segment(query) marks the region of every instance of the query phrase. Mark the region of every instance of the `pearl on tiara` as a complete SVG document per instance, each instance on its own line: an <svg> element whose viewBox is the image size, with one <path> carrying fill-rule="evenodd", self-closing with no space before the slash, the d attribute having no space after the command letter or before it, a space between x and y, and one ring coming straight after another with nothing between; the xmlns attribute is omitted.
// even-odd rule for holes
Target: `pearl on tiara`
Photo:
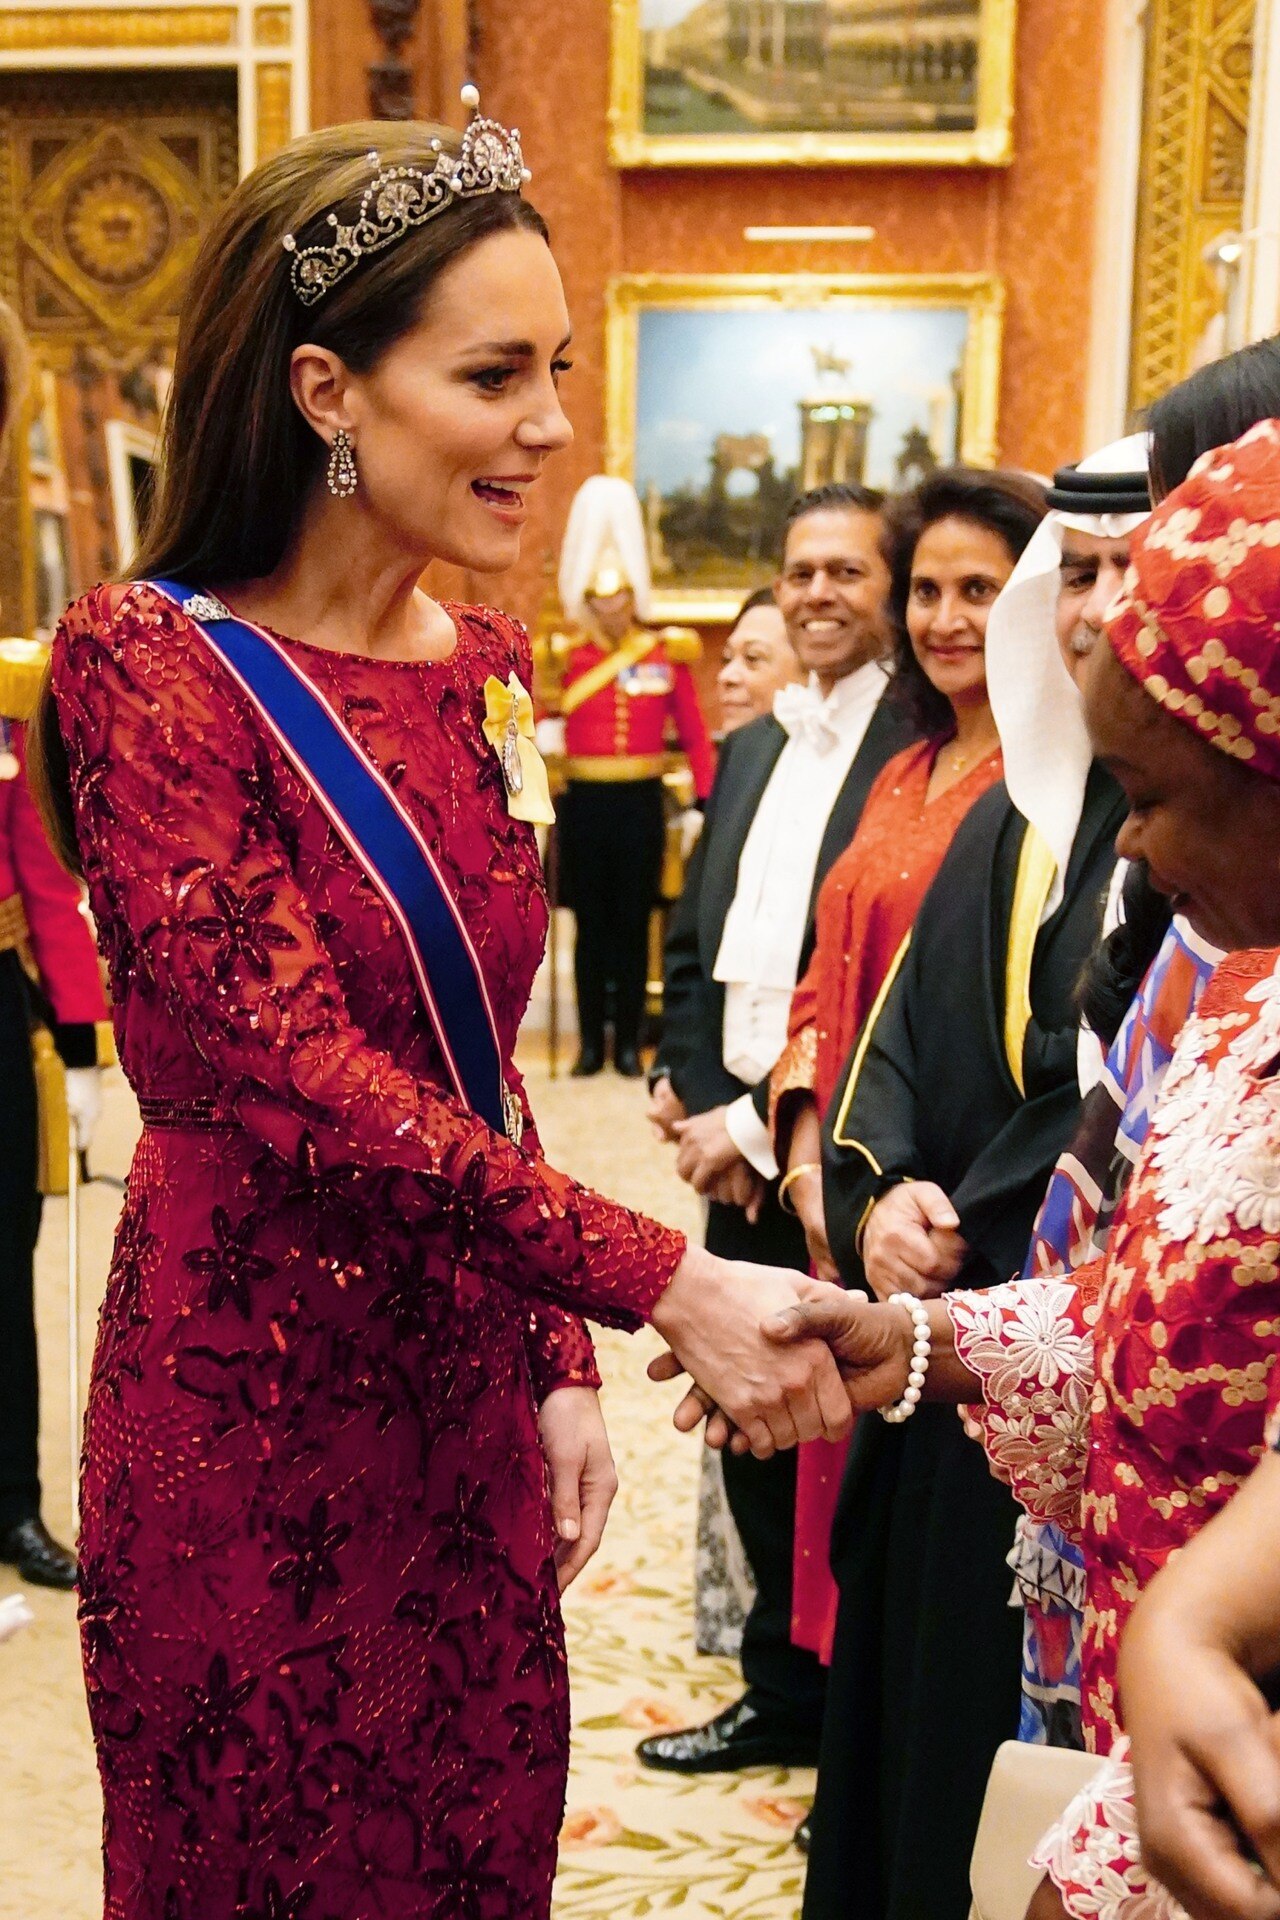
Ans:
<svg viewBox="0 0 1280 1920"><path fill-rule="evenodd" d="M499 122L479 117L479 90L470 82L461 89L461 103L472 115L456 158L444 153L437 138L429 144L435 162L429 166L404 165L383 167L376 150L366 155L370 164L379 169L363 194L355 221L344 227L335 212L328 213L326 223L333 231L333 244L300 247L293 232L282 237L282 248L291 256L290 279L295 295L304 306L315 305L366 256L381 251L442 211L451 201L496 192L518 192L533 177L523 161L518 129L505 129Z"/></svg>

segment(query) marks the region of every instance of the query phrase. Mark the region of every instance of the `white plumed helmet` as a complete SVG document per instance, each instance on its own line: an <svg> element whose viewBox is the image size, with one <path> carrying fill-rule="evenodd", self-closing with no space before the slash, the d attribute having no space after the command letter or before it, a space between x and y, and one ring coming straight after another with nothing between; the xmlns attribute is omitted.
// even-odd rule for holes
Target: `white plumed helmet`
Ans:
<svg viewBox="0 0 1280 1920"><path fill-rule="evenodd" d="M586 596L593 592L604 598L628 585L633 592L638 618L647 620L650 610L650 576L647 542L639 499L631 483L617 476L595 475L584 482L573 499L561 552L558 581L561 604L568 619L577 622L584 618Z"/></svg>

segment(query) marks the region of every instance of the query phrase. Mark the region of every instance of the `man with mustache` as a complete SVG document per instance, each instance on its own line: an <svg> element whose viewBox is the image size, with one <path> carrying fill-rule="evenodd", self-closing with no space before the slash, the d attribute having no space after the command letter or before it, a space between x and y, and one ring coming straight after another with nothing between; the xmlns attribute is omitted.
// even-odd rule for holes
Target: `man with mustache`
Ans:
<svg viewBox="0 0 1280 1920"><path fill-rule="evenodd" d="M710 1201L707 1248L802 1270L808 1265L803 1231L777 1201L777 1169L767 1124L769 1073L785 1041L791 992L811 953L815 896L829 868L854 835L865 800L881 768L911 737L910 723L886 700L891 632L881 495L859 485L830 485L800 496L789 514L776 598L808 683L782 689L770 714L728 736L705 823L667 939L662 1061L689 1118L675 1123L679 1173ZM646 1765L679 1772L719 1771L764 1764L811 1764L816 1758L826 1680L817 1657L790 1640L795 1459L789 1452L762 1463L725 1456L725 1490L758 1589L742 1637L744 1695L705 1726L642 1741L639 1756Z"/></svg>

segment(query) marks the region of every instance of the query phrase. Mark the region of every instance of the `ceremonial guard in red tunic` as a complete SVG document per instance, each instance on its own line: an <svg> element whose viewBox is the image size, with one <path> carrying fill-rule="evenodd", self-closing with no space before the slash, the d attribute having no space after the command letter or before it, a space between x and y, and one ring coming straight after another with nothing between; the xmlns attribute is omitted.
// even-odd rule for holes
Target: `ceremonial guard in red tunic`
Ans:
<svg viewBox="0 0 1280 1920"><path fill-rule="evenodd" d="M701 646L691 629L646 627L651 597L648 553L639 502L628 481L595 475L575 495L561 557L559 595L573 632L551 635L538 661L545 750L562 753L567 787L560 809L561 900L576 916L575 972L580 1040L576 1076L598 1073L602 1069L611 989L615 1069L628 1078L641 1073L638 1052L647 967L649 915L659 896L664 840L663 779L672 735L687 756L698 800L709 794L714 768L712 749L690 666Z"/></svg>
<svg viewBox="0 0 1280 1920"><path fill-rule="evenodd" d="M65 1068L68 1117L80 1147L87 1146L99 1105L95 1022L107 1014L92 935L80 905L80 889L54 858L27 788L22 724L34 703L45 651L29 641L0 641L0 1083L5 1093L0 1105L0 1558L32 1583L68 1589L75 1585L76 1563L72 1553L51 1538L43 1524L38 1466L38 1384L33 1263L42 1205L38 1181L37 1093L32 1054L32 1024L38 1019L49 1027Z"/></svg>

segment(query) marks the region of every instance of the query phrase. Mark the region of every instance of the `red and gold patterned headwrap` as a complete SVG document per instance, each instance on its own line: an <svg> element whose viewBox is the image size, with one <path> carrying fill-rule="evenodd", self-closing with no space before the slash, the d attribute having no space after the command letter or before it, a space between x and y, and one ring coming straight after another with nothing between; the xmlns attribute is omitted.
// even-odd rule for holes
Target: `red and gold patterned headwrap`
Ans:
<svg viewBox="0 0 1280 1920"><path fill-rule="evenodd" d="M1233 444L1202 456L1184 482L1161 503L1134 543L1124 588L1107 614L1106 627L1114 654L1154 700L1213 746L1270 778L1280 780L1280 420L1259 422Z"/></svg>

